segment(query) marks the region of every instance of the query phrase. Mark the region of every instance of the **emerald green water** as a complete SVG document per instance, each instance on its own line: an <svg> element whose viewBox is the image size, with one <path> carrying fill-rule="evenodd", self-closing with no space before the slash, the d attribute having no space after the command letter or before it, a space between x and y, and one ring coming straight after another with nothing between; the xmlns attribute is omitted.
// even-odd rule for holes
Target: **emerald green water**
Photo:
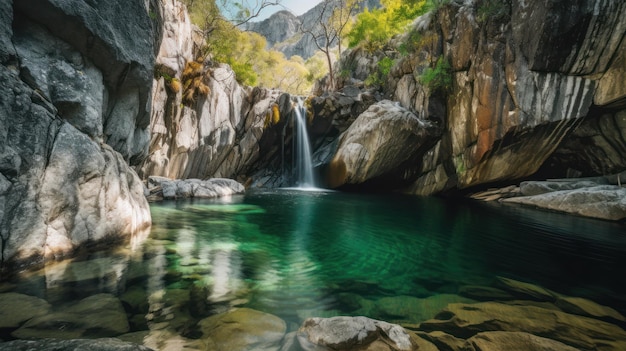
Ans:
<svg viewBox="0 0 626 351"><path fill-rule="evenodd" d="M375 318L390 318L369 307L367 301L396 296L428 297L443 294L455 294L465 285L491 285L496 276L503 276L541 285L565 294L587 297L622 308L625 278L621 272L626 262L626 238L623 225L513 207L493 208L479 204L434 198L348 194L336 192L305 192L280 190L269 192L257 192L228 200L181 202L153 205L154 223L153 236L166 240L168 269L182 273L179 280L171 283L183 286L201 281L212 290L209 299L215 308L239 300L245 306L271 313L296 323L309 316L365 314Z"/></svg>
<svg viewBox="0 0 626 351"><path fill-rule="evenodd" d="M150 237L138 248L88 255L0 285L0 292L13 291L42 298L54 305L68 304L96 293L110 293L122 300L132 332L167 327L188 338L198 337L193 326L196 321L234 307L247 307L277 315L288 322L289 329L293 330L306 318L312 316L359 315L401 323L416 323L431 318L449 302L466 301L463 291L468 286L493 286L497 276L501 276L539 285L563 294L584 297L626 313L626 279L622 271L626 264L626 236L625 225L515 207L485 204L460 200L389 195L369 195L334 192L302 192L291 190L249 192L244 196L215 200L187 200L151 204L153 225ZM10 339L11 330L4 330L3 338Z"/></svg>

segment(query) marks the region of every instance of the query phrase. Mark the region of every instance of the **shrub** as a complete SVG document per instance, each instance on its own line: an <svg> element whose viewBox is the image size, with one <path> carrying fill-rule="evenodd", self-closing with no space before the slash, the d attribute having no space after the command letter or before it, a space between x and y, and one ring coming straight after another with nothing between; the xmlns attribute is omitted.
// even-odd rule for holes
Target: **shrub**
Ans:
<svg viewBox="0 0 626 351"><path fill-rule="evenodd" d="M420 77L420 81L423 85L427 87L433 92L447 92L451 89L452 85L452 74L450 64L443 57L439 57L436 63L434 68L428 68L424 71Z"/></svg>
<svg viewBox="0 0 626 351"><path fill-rule="evenodd" d="M211 91L206 81L210 78L211 71L207 70L202 63L195 61L188 61L182 75L182 79L183 93L182 102L184 105L191 106L197 101L198 96L207 96Z"/></svg>
<svg viewBox="0 0 626 351"><path fill-rule="evenodd" d="M480 4L477 10L476 18L478 23L484 23L489 19L496 20L500 20L505 18L509 16L510 10L510 0L483 0Z"/></svg>

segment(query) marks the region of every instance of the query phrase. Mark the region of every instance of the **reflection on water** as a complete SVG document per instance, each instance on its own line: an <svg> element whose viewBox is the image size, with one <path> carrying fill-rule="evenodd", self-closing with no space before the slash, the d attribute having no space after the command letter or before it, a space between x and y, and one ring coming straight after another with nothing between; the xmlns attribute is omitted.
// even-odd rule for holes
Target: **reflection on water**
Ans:
<svg viewBox="0 0 626 351"><path fill-rule="evenodd" d="M416 323L434 316L446 303L467 300L457 295L464 286L491 285L496 276L504 276L541 285L561 293L586 297L626 312L625 283L621 270L626 262L626 239L624 225L506 206L459 202L442 199L281 190L273 192L253 192L243 196L220 200L166 202L152 205L153 225L150 237L139 251L118 250L48 266L43 271L0 286L0 292L12 291L39 297L59 306L99 293L109 293L120 299L130 324L130 332L143 337L157 330L162 333L166 331L193 339L198 336L195 323L200 319L241 305L274 314L286 320L292 330L309 316L362 315L398 322ZM14 328L0 329L0 338L10 339Z"/></svg>

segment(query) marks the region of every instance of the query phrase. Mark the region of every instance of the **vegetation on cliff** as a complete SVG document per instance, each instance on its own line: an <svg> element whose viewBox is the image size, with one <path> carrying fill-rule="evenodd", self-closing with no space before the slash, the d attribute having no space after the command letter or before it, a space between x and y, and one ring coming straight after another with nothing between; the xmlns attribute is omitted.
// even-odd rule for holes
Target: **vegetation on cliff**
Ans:
<svg viewBox="0 0 626 351"><path fill-rule="evenodd" d="M201 28L205 41L205 46L201 50L203 57L211 56L216 61L229 64L235 73L239 83L250 86L259 86L269 88L274 88L291 93L300 94L307 93L311 88L314 82L326 73L322 68L321 59L318 55L305 61L302 57L296 56L287 59L282 52L267 49L267 42L264 37L256 33L241 30L237 25L255 17L262 6L275 4L279 2L264 1L255 8L250 8L240 4L234 8L239 9L234 19L226 17L222 12L223 6L218 6L215 0L184 0L189 10L192 21Z"/></svg>

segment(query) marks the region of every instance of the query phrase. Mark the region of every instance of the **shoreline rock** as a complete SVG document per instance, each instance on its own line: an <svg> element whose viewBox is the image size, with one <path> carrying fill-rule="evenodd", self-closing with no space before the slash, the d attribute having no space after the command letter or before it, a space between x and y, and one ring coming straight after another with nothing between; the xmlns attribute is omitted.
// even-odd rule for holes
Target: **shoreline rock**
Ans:
<svg viewBox="0 0 626 351"><path fill-rule="evenodd" d="M153 176L148 179L147 183L149 194L147 197L149 201L156 201L172 199L187 198L215 198L239 194L243 194L246 188L240 183L234 180L225 178L214 178L205 180L196 179L174 180L162 177Z"/></svg>

